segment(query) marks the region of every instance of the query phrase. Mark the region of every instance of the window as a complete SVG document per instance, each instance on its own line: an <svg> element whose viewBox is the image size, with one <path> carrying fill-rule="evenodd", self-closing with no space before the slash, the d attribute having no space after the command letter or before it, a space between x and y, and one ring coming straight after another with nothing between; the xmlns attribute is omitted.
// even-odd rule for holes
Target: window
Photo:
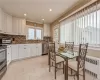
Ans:
<svg viewBox="0 0 100 80"><path fill-rule="evenodd" d="M77 13L66 20L60 23L60 42L63 43L66 41L66 42L70 42L74 41L75 45L79 45L81 43L89 43L89 46L94 46L98 47L99 46L100 48L100 4L98 5L94 5L94 7L92 4L92 7L87 8L78 13ZM99 9L98 7L99 6Z"/></svg>
<svg viewBox="0 0 100 80"><path fill-rule="evenodd" d="M42 40L40 39L42 39L42 30L40 29L36 29L36 39Z"/></svg>
<svg viewBox="0 0 100 80"><path fill-rule="evenodd" d="M43 29L42 28L32 27L33 26L30 27L29 25L28 30L28 38L27 36L28 40L42 40L43 36L42 33L43 35Z"/></svg>
<svg viewBox="0 0 100 80"><path fill-rule="evenodd" d="M35 31L33 28L29 28L28 31L28 39L35 39L35 33L34 35Z"/></svg>
<svg viewBox="0 0 100 80"><path fill-rule="evenodd" d="M71 33L73 33L72 29L73 31L72 22L70 22L66 20L65 22L64 20L64 22L60 24L60 41L61 43L65 43L65 41L68 42L72 42L73 40L73 34Z"/></svg>

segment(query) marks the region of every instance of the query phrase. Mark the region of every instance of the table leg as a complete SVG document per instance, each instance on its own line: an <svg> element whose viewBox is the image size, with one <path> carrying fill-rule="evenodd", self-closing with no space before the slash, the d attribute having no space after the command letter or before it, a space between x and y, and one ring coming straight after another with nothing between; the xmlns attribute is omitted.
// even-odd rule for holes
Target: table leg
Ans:
<svg viewBox="0 0 100 80"><path fill-rule="evenodd" d="M65 80L68 80L68 59L69 58L65 59Z"/></svg>

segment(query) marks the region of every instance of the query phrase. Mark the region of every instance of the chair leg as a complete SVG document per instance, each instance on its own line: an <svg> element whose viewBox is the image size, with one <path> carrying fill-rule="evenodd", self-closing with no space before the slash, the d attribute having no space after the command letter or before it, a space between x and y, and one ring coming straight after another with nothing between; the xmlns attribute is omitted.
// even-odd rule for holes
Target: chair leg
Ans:
<svg viewBox="0 0 100 80"><path fill-rule="evenodd" d="M51 68L49 64L49 73L51 70L50 68Z"/></svg>
<svg viewBox="0 0 100 80"><path fill-rule="evenodd" d="M75 80L75 76L74 75L74 80Z"/></svg>
<svg viewBox="0 0 100 80"><path fill-rule="evenodd" d="M79 71L77 74L77 80L79 80Z"/></svg>
<svg viewBox="0 0 100 80"><path fill-rule="evenodd" d="M51 70L51 64L49 64L49 73Z"/></svg>
<svg viewBox="0 0 100 80"><path fill-rule="evenodd" d="M83 69L83 80L85 80L85 69Z"/></svg>
<svg viewBox="0 0 100 80"><path fill-rule="evenodd" d="M72 68L71 70L71 76L72 74Z"/></svg>
<svg viewBox="0 0 100 80"><path fill-rule="evenodd" d="M48 65L50 65L50 54L48 52Z"/></svg>
<svg viewBox="0 0 100 80"><path fill-rule="evenodd" d="M56 78L56 65L55 67L55 80Z"/></svg>
<svg viewBox="0 0 100 80"><path fill-rule="evenodd" d="M63 64L63 75L64 73L64 68L65 70L64 65L64 61Z"/></svg>

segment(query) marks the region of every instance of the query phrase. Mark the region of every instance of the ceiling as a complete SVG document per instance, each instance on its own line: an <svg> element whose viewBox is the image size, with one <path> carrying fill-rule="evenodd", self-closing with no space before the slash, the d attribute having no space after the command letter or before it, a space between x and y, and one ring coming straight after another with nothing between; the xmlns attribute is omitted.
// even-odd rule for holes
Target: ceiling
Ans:
<svg viewBox="0 0 100 80"><path fill-rule="evenodd" d="M66 11L71 7L76 4L79 0L0 0L0 7L4 9L4 11L8 13L9 14L13 15L14 16L20 17L24 17L24 13L25 13L27 14L26 19L32 21L41 23L43 22L42 19L46 19L43 21L46 23L50 23L57 19L59 17ZM50 12L49 10L51 7L52 11Z"/></svg>

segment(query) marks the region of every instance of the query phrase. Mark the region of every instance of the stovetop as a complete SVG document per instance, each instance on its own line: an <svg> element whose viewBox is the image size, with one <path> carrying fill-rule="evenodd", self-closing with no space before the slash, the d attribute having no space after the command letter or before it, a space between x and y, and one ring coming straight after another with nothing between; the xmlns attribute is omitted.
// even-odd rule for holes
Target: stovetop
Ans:
<svg viewBox="0 0 100 80"><path fill-rule="evenodd" d="M8 47L7 46L6 44L0 44L0 49L4 49Z"/></svg>

